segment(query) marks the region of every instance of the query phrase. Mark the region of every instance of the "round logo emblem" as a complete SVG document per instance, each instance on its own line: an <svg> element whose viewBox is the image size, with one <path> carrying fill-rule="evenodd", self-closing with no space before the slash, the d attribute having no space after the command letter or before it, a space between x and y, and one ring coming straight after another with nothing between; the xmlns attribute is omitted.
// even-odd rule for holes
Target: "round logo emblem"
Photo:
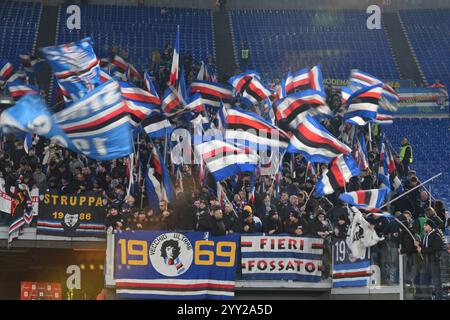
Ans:
<svg viewBox="0 0 450 320"><path fill-rule="evenodd" d="M157 237L150 246L149 253L150 261L157 272L165 276L172 277L178 276L186 272L189 268L193 259L193 249L189 239L182 234L178 233L166 233Z"/></svg>

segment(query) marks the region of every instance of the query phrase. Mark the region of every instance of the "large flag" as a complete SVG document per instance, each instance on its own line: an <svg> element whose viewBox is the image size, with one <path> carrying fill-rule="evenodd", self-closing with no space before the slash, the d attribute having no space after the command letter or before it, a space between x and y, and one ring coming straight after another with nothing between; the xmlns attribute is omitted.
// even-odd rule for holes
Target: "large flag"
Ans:
<svg viewBox="0 0 450 320"><path fill-rule="evenodd" d="M293 74L289 74L285 82L285 90L288 95L293 93L296 91L304 91L310 89L318 91L321 94L325 96L325 93L323 83L321 67L318 65L310 69L307 68L300 70Z"/></svg>
<svg viewBox="0 0 450 320"><path fill-rule="evenodd" d="M329 107L326 103L326 99L319 91L313 90L306 90L306 91L295 93L288 96L283 99L279 100L274 104L275 114L278 123L282 123L294 130L303 122L304 122L308 114L313 116L322 115L330 116L332 113Z"/></svg>
<svg viewBox="0 0 450 320"><path fill-rule="evenodd" d="M181 27L177 26L177 31L175 45L173 53L172 62L169 81L169 85L178 88L179 80L179 67L180 47L180 28Z"/></svg>
<svg viewBox="0 0 450 320"><path fill-rule="evenodd" d="M163 114L159 111L160 112L154 112L148 117L142 121L141 125L144 130L149 138L159 138L163 137L167 134L170 135L173 129L171 124Z"/></svg>
<svg viewBox="0 0 450 320"><path fill-rule="evenodd" d="M100 77L100 70L99 61L94 52L92 45L92 39L88 37L79 41L62 45L42 48L40 49L50 65L61 86L78 100L96 87L102 84Z"/></svg>
<svg viewBox="0 0 450 320"><path fill-rule="evenodd" d="M233 95L232 90L228 86L212 82L196 80L197 81L192 82L190 89L191 94L195 93L199 93L201 96L205 105L219 108L222 102L224 106L229 107L232 101Z"/></svg>
<svg viewBox="0 0 450 320"><path fill-rule="evenodd" d="M291 138L288 152L295 153L302 153L309 162L318 163L316 162L325 163L329 163L336 157L342 154L347 154L351 152L351 149L346 145L335 137L324 127L311 116L307 115L305 121L298 126Z"/></svg>
<svg viewBox="0 0 450 320"><path fill-rule="evenodd" d="M386 188L381 189L362 190L346 193L344 193L339 196L339 199L347 203L352 206L363 209L370 212L380 212L379 208L381 207L387 196L390 190Z"/></svg>
<svg viewBox="0 0 450 320"><path fill-rule="evenodd" d="M350 178L359 175L360 171L357 166L351 155L341 155L332 161L330 169L324 172L319 180L316 185L316 192L318 196L322 196L334 193L336 191L344 187L347 182L349 182Z"/></svg>
<svg viewBox="0 0 450 320"><path fill-rule="evenodd" d="M266 150L270 149L283 150L287 149L289 142L289 137L285 132L254 113L246 111L240 108L227 109L223 108L222 110L226 127L225 134L225 138L227 142L240 144L248 147L254 150Z"/></svg>
<svg viewBox="0 0 450 320"><path fill-rule="evenodd" d="M59 127L63 129L66 134L76 147L76 152L84 154L93 159L100 160L109 160L127 156L132 153L132 129L130 123L130 116L129 111L122 99L119 83L113 80L110 80L95 89L81 99L75 102L69 107L54 115L56 119Z"/></svg>
<svg viewBox="0 0 450 320"><path fill-rule="evenodd" d="M254 78L260 79L260 75L255 71L246 71L248 72L231 77L228 81L233 87L238 94L242 94L246 89L249 84L252 80Z"/></svg>
<svg viewBox="0 0 450 320"><path fill-rule="evenodd" d="M380 100L382 91L381 84L376 84L376 85L368 87L358 90L351 95L347 101L347 109L344 115L344 120L348 123L355 125L364 126L370 121L376 120Z"/></svg>
<svg viewBox="0 0 450 320"><path fill-rule="evenodd" d="M208 170L213 176L216 181L220 181L239 173L244 172L253 172L257 169L258 161L258 156L249 149L247 148L242 149L220 140L212 140L194 146L195 151L205 163Z"/></svg>

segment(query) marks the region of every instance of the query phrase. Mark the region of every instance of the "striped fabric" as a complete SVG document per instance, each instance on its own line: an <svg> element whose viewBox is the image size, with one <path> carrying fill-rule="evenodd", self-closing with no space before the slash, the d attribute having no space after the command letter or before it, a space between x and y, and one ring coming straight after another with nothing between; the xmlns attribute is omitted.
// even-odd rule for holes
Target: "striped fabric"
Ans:
<svg viewBox="0 0 450 320"><path fill-rule="evenodd" d="M116 280L116 293L121 298L134 298L138 299L144 297L156 299L197 299L201 298L214 299L222 298L225 296L234 297L235 281L229 281L206 279L165 279L144 280L130 279L121 279Z"/></svg>
<svg viewBox="0 0 450 320"><path fill-rule="evenodd" d="M173 86L169 86L166 90L162 99L161 103L161 107L163 111L164 114L168 117L172 117L181 114L184 110L184 102L183 98L179 95L178 90L176 90Z"/></svg>
<svg viewBox="0 0 450 320"><path fill-rule="evenodd" d="M316 192L318 196L322 196L334 193L336 191L344 187L347 182L349 182L350 178L359 175L360 171L357 166L351 155L341 155L332 161L330 169L323 173L320 179L317 183L316 188Z"/></svg>
<svg viewBox="0 0 450 320"><path fill-rule="evenodd" d="M252 80L254 78L260 79L260 78L259 74L255 71L247 71L247 72L232 77L228 80L229 84L231 84L238 94L243 94L243 93L248 85Z"/></svg>
<svg viewBox="0 0 450 320"><path fill-rule="evenodd" d="M197 80L192 83L190 89L190 94L199 93L203 100L204 104L210 106L220 108L222 102L225 107L229 107L231 103L233 98L233 94L232 90L228 86L212 82Z"/></svg>
<svg viewBox="0 0 450 320"><path fill-rule="evenodd" d="M218 140L214 140L206 142L194 146L195 151L205 163L209 172L212 174L216 181L221 181L229 177L242 172L253 172L256 170L258 163L258 156L249 149L242 149L225 142Z"/></svg>
<svg viewBox="0 0 450 320"><path fill-rule="evenodd" d="M364 126L370 121L375 120L377 115L379 103L381 96L382 92L381 83L373 86L364 88L357 91L353 93L347 101L347 109L344 115L344 120L348 123L355 125Z"/></svg>
<svg viewBox="0 0 450 320"><path fill-rule="evenodd" d="M328 130L319 123L311 116L307 115L305 122L301 123L291 138L288 152L295 153L302 153L309 162L318 163L329 163L336 157L342 154L350 154L351 149L332 135Z"/></svg>
<svg viewBox="0 0 450 320"><path fill-rule="evenodd" d="M366 210L372 212L379 212L379 209L382 205L386 198L388 193L390 189L384 188L383 189L361 190L356 191L347 193L344 193L339 196L339 199L347 203L352 206Z"/></svg>
<svg viewBox="0 0 450 320"><path fill-rule="evenodd" d="M225 138L227 142L242 144L247 146L254 150L265 150L273 148L280 149L287 149L289 142L289 136L283 131L262 118L257 114L243 110L239 108L231 109L222 108L227 130L225 130Z"/></svg>
<svg viewBox="0 0 450 320"><path fill-rule="evenodd" d="M322 115L330 116L332 112L327 104L324 96L319 91L313 90L307 90L302 92L292 94L281 100L279 100L274 104L275 114L278 123L282 124L294 130L303 122L305 121L307 115L313 115L311 116Z"/></svg>
<svg viewBox="0 0 450 320"><path fill-rule="evenodd" d="M159 112L159 106L160 102L159 98L155 97L150 93L131 84L127 82L120 82L120 87L125 107L130 116L130 123L135 127L143 120L149 116L154 112Z"/></svg>
<svg viewBox="0 0 450 320"><path fill-rule="evenodd" d="M309 89L318 91L325 96L325 93L323 83L322 73L321 69L319 65L318 65L310 69L306 68L298 71L294 74L289 74L285 82L285 90L288 95L293 93L296 91L304 91Z"/></svg>
<svg viewBox="0 0 450 320"><path fill-rule="evenodd" d="M349 263L345 264L333 265L332 280L333 284L333 288L344 287L366 287L369 283L370 277L372 273L370 269L370 260L364 260L359 262Z"/></svg>
<svg viewBox="0 0 450 320"><path fill-rule="evenodd" d="M171 68L169 80L169 85L178 88L179 80L179 70L180 40L180 30L178 25L177 27L177 31L175 44L173 54Z"/></svg>
<svg viewBox="0 0 450 320"><path fill-rule="evenodd" d="M273 92L264 85L260 79L253 77L244 91L242 95L241 102L249 106L250 107L257 104L273 95Z"/></svg>
<svg viewBox="0 0 450 320"><path fill-rule="evenodd" d="M28 85L24 83L20 80L16 80L16 81L9 83L7 83L6 87L7 87L9 94L14 100L18 100L19 99L25 95L30 94L40 94L39 90L36 88L32 86Z"/></svg>

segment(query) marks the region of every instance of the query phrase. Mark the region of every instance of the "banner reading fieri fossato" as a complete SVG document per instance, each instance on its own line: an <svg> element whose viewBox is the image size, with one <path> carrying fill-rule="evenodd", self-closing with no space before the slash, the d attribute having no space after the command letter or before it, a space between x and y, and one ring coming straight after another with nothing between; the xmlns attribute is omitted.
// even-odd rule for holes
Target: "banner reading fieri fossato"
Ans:
<svg viewBox="0 0 450 320"><path fill-rule="evenodd" d="M188 129L182 128L177 128L172 132L170 141L172 145L171 152L171 159L173 163L177 165L192 164L200 165L213 162L216 166L233 164L239 162L250 163L254 163L261 169L261 175L274 175L279 169L280 163L289 143L284 137L264 130L246 129L228 129L224 130L214 129L203 130L202 126L200 123L198 127L194 125L193 136Z"/></svg>

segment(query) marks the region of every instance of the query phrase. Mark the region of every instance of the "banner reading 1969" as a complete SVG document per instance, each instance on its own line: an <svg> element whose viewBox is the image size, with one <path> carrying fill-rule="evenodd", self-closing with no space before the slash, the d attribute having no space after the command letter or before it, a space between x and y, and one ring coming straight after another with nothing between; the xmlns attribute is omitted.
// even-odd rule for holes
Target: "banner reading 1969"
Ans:
<svg viewBox="0 0 450 320"><path fill-rule="evenodd" d="M211 237L208 233L196 232L183 233L154 231L127 231L114 234L114 252L115 258L114 277L116 285L116 293L118 298L143 299L232 299L234 295L239 235L230 235L218 237Z"/></svg>

